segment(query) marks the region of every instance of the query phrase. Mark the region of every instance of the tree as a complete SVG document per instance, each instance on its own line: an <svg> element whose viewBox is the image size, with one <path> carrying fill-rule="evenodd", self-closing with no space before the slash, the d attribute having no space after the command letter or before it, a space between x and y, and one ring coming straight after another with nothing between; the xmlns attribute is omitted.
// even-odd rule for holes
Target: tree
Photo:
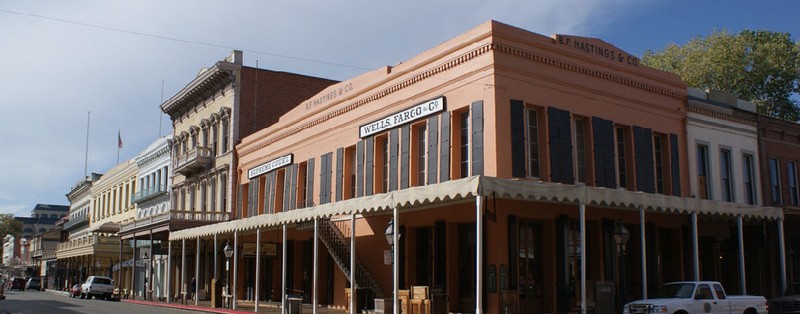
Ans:
<svg viewBox="0 0 800 314"><path fill-rule="evenodd" d="M4 238L6 235L10 234L18 238L22 233L23 225L21 221L15 219L13 214L0 214L0 239Z"/></svg>
<svg viewBox="0 0 800 314"><path fill-rule="evenodd" d="M800 120L800 109L798 100L800 96L800 42L793 42L789 33L744 30L738 34L730 34L724 30L714 32L705 38L697 37L682 46L671 44L659 51L646 50L641 62L648 66L677 74L691 87L715 89L728 92L739 98L753 102L757 105L758 113L794 122Z"/></svg>

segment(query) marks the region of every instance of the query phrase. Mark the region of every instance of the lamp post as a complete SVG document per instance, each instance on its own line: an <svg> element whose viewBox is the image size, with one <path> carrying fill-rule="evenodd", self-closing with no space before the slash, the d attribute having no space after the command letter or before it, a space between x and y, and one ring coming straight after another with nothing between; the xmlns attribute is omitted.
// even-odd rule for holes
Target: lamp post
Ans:
<svg viewBox="0 0 800 314"><path fill-rule="evenodd" d="M148 279L149 271L149 264L150 258L147 253L148 252L145 252L142 258L143 264L144 262L145 271L143 283L144 296L144 300L147 300L148 285L149 281Z"/></svg>
<svg viewBox="0 0 800 314"><path fill-rule="evenodd" d="M620 296L621 304L624 304L627 291L625 285L625 263L624 265L625 257L626 245L630 237L630 233L621 221L618 221L616 225L615 230L613 236L614 241L617 247L617 251L619 258L619 266Z"/></svg>
<svg viewBox="0 0 800 314"><path fill-rule="evenodd" d="M399 309L397 305L397 297L396 293L398 288L398 282L399 276L397 267L396 263L397 259L395 255L395 241L399 239L401 235L398 231L396 235L395 233L394 217L389 221L386 231L385 229L385 237L390 247L392 256L392 260L391 265L392 265L393 281L393 289L392 310L395 314L399 313ZM394 216L396 217L396 208Z"/></svg>
<svg viewBox="0 0 800 314"><path fill-rule="evenodd" d="M230 259L233 254L233 249L229 244L229 242L227 242L223 250L226 257L226 278L225 285L226 283L225 292L227 296L229 293L229 276L230 278L229 269L229 265Z"/></svg>

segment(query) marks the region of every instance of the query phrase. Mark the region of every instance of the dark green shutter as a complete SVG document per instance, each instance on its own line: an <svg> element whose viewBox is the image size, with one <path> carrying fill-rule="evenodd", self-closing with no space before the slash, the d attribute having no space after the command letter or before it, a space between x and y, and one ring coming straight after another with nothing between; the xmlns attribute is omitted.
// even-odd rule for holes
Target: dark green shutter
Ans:
<svg viewBox="0 0 800 314"><path fill-rule="evenodd" d="M525 125L524 121L525 116L524 105L523 101L519 100L511 100L510 105L511 148L512 174L513 177L522 178L526 178L525 133Z"/></svg>
<svg viewBox="0 0 800 314"><path fill-rule="evenodd" d="M451 123L450 119L451 115L449 111L441 113L441 136L440 134L441 141L440 154L439 177L439 182L444 182L449 181L450 177L450 154L451 150L450 139L450 129Z"/></svg>
<svg viewBox="0 0 800 314"><path fill-rule="evenodd" d="M427 130L428 151L427 154L427 184L433 184L437 183L438 173L437 169L438 159L438 146L439 142L438 133L438 116L434 116L428 119Z"/></svg>
<svg viewBox="0 0 800 314"><path fill-rule="evenodd" d="M360 197L363 196L364 188L364 144L364 140L357 142L356 149L356 197Z"/></svg>
<svg viewBox="0 0 800 314"><path fill-rule="evenodd" d="M672 195L677 196L681 196L681 190L680 173L678 136L675 134L670 134L670 139L671 171Z"/></svg>
<svg viewBox="0 0 800 314"><path fill-rule="evenodd" d="M374 188L373 190L374 164L374 136L371 136L366 139L366 145L365 168L365 190L364 195L369 196L373 194Z"/></svg>
<svg viewBox="0 0 800 314"><path fill-rule="evenodd" d="M312 158L307 161L306 176L306 204L304 204L304 207L309 207L314 206L313 198L314 192L314 163L315 159Z"/></svg>
<svg viewBox="0 0 800 314"><path fill-rule="evenodd" d="M595 185L599 187L613 188L617 187L615 170L614 153L614 131L613 122L597 117L592 117L594 151Z"/></svg>
<svg viewBox="0 0 800 314"><path fill-rule="evenodd" d="M574 183L573 159L571 151L572 150L571 137L570 116L569 111L559 109L552 107L548 107L548 120L550 159L551 180L554 182L569 184Z"/></svg>
<svg viewBox="0 0 800 314"><path fill-rule="evenodd" d="M336 152L336 177L335 175L336 183L336 188L335 201L341 201L343 196L343 185L344 163L344 148L338 148Z"/></svg>
<svg viewBox="0 0 800 314"><path fill-rule="evenodd" d="M392 129L389 134L389 138L388 145L390 145L389 150L389 172L389 187L388 191L392 191L397 190L398 182L398 169L399 129Z"/></svg>
<svg viewBox="0 0 800 314"><path fill-rule="evenodd" d="M409 177L410 169L409 165L410 157L410 129L409 125L405 125L401 127L401 143L400 166L400 189L405 189L409 187Z"/></svg>
<svg viewBox="0 0 800 314"><path fill-rule="evenodd" d="M471 175L484 175L484 156L483 152L484 146L484 128L483 101L476 101L472 103L471 110L471 122L472 126L471 128L472 132L471 136L472 160L472 164Z"/></svg>

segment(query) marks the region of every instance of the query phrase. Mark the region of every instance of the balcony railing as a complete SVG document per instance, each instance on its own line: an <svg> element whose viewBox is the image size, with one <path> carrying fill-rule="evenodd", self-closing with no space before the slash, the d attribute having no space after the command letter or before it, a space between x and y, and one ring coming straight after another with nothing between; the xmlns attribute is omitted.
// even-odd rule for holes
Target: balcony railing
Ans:
<svg viewBox="0 0 800 314"><path fill-rule="evenodd" d="M190 174L202 170L209 168L211 166L213 157L211 148L199 146L193 149L188 151L184 154L176 156L173 161L175 171L184 175Z"/></svg>
<svg viewBox="0 0 800 314"><path fill-rule="evenodd" d="M230 219L230 213L226 212L196 211L188 211L172 210L131 221L120 226L120 233L124 233L128 231L149 226L166 221L190 221L211 223L227 221Z"/></svg>
<svg viewBox="0 0 800 314"><path fill-rule="evenodd" d="M40 257L43 259L48 259L55 258L56 256L56 249L38 249L33 251L31 255L33 257L31 258L36 258Z"/></svg>
<svg viewBox="0 0 800 314"><path fill-rule="evenodd" d="M71 230L75 228L76 227L89 223L89 216L87 215L82 215L84 216L77 217L73 219L72 219L65 223L63 228L66 230Z"/></svg>
<svg viewBox="0 0 800 314"><path fill-rule="evenodd" d="M135 203L139 203L152 198L162 195L166 193L168 188L166 185L156 185L147 188L136 193L131 196L131 202Z"/></svg>

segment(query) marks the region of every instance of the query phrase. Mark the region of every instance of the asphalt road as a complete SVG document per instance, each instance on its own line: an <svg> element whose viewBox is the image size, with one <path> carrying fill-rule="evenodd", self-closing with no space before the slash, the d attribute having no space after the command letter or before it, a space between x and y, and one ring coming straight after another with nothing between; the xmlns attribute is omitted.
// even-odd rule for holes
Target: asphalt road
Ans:
<svg viewBox="0 0 800 314"><path fill-rule="evenodd" d="M36 314L40 313L51 314L69 314L84 313L99 314L103 313L116 314L116 313L157 314L190 313L189 311L151 306L141 305L115 301L108 301L98 300L94 298L90 300L75 298L70 298L66 295L49 292L29 291L11 291L5 290L6 300L0 300L0 314L13 313L26 313Z"/></svg>

